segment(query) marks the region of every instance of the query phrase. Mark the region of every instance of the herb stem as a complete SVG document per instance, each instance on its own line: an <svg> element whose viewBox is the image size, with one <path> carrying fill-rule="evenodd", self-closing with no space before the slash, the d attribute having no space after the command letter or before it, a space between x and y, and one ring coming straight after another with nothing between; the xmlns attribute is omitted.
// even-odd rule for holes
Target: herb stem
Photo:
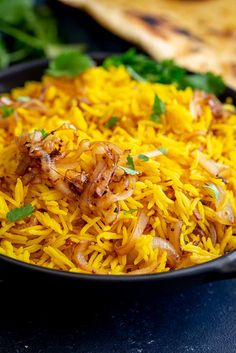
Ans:
<svg viewBox="0 0 236 353"><path fill-rule="evenodd" d="M42 41L20 30L10 26L4 23L0 22L0 31L4 32L4 33L9 35L35 49L39 49L43 50L43 45Z"/></svg>
<svg viewBox="0 0 236 353"><path fill-rule="evenodd" d="M24 48L20 49L14 52L8 54L10 58L10 62L12 63L13 62L19 61L25 58L31 51L31 50L32 49L24 47L26 48Z"/></svg>

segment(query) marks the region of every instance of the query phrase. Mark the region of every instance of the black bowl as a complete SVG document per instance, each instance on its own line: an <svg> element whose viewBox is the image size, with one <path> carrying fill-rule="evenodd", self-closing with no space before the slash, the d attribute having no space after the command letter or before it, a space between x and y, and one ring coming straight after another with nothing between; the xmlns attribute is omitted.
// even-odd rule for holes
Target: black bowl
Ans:
<svg viewBox="0 0 236 353"><path fill-rule="evenodd" d="M170 290L174 288L181 288L211 281L236 277L236 251L232 252L217 259L206 263L178 270L157 274L133 275L104 275L82 274L50 269L29 264L1 255L0 256L0 275L2 279L7 280L33 281L49 283L59 283L64 282L68 283L78 284L80 288L88 287L105 288L109 285L109 290L127 286L144 290L148 286L159 289L164 288ZM21 86L27 81L40 79L47 65L47 60L35 60L37 61L28 62L16 65L0 72L0 93L6 92L15 87ZM235 104L236 102L236 92L229 88L227 88L221 100L228 96L232 97ZM105 56L104 54L98 54L93 56L94 60L99 64Z"/></svg>

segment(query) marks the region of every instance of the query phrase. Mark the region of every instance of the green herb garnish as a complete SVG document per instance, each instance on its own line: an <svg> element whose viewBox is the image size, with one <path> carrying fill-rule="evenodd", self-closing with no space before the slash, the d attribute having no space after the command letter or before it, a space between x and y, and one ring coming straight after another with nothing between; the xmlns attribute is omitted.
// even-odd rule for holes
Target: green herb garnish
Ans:
<svg viewBox="0 0 236 353"><path fill-rule="evenodd" d="M6 217L8 221L13 222L15 222L23 219L29 216L33 213L34 210L32 205L30 204L24 206L23 207L17 208L12 209L11 211L7 213Z"/></svg>
<svg viewBox="0 0 236 353"><path fill-rule="evenodd" d="M140 81L158 82L166 84L175 83L179 89L183 89L189 86L195 89L198 89L218 95L224 92L225 88L225 85L221 77L210 73L199 74L189 73L184 69L175 64L175 62L171 60L165 60L158 62L143 54L138 54L133 47L126 52L122 54L109 57L104 61L103 65L106 69L112 66L116 66L124 65L127 69L133 79Z"/></svg>
<svg viewBox="0 0 236 353"><path fill-rule="evenodd" d="M40 129L41 135L42 133L42 138L44 139L50 134L46 132L45 129Z"/></svg>
<svg viewBox="0 0 236 353"><path fill-rule="evenodd" d="M161 115L165 113L165 105L163 101L156 95L155 96L154 101L152 109L152 113L150 117L150 121L151 120L155 122L160 123L161 117Z"/></svg>
<svg viewBox="0 0 236 353"><path fill-rule="evenodd" d="M58 77L62 76L71 77L71 78L76 76L80 74L89 68L93 65L93 63L92 59L88 56L78 51L76 53L75 51L69 52L69 51L60 55L56 58L50 62L47 72L49 75Z"/></svg>
<svg viewBox="0 0 236 353"><path fill-rule="evenodd" d="M178 67L173 61L169 60L165 60L161 62L157 62L145 55L137 53L135 48L131 48L126 52L122 54L109 57L104 61L103 65L106 69L111 66L115 66L117 67L121 65L125 66L129 72L132 68L132 72L131 76L135 79L134 75L138 75L139 81L142 80L153 82L158 82L167 84L175 82L179 82L184 76L186 72L183 68Z"/></svg>
<svg viewBox="0 0 236 353"><path fill-rule="evenodd" d="M133 79L140 82L144 82L146 81L145 78L144 78L137 73L131 66L126 66L126 68L130 75Z"/></svg>
<svg viewBox="0 0 236 353"><path fill-rule="evenodd" d="M110 128L114 126L118 123L119 119L118 117L114 116L112 117L106 122L105 127Z"/></svg>
<svg viewBox="0 0 236 353"><path fill-rule="evenodd" d="M224 92L225 88L225 85L223 80L221 77L214 74L210 72L207 72L207 73L187 75L184 77L181 84L183 86L181 88L191 87L194 89L200 89L208 93L213 93L217 95L219 95Z"/></svg>
<svg viewBox="0 0 236 353"><path fill-rule="evenodd" d="M206 188L215 199L217 201L219 201L220 195L219 191L215 184L211 183L208 183L203 187Z"/></svg>
<svg viewBox="0 0 236 353"><path fill-rule="evenodd" d="M35 132L39 131L42 135L42 139L44 139L50 134L47 132L46 131L43 127L43 129L36 129L34 130Z"/></svg>
<svg viewBox="0 0 236 353"><path fill-rule="evenodd" d="M27 96L21 96L16 99L18 102L27 102L31 100L31 98Z"/></svg>
<svg viewBox="0 0 236 353"><path fill-rule="evenodd" d="M158 150L163 154L167 154L168 152L168 148L164 147L160 147Z"/></svg>
<svg viewBox="0 0 236 353"><path fill-rule="evenodd" d="M132 214L136 212L138 210L136 209L132 209L128 210L124 210L123 213L125 215Z"/></svg>
<svg viewBox="0 0 236 353"><path fill-rule="evenodd" d="M7 67L10 63L10 57L8 52L4 43L0 41L0 68L4 68Z"/></svg>
<svg viewBox="0 0 236 353"><path fill-rule="evenodd" d="M41 2L32 0L0 0L0 68L4 68L11 64L28 58L39 57L43 57L53 58L62 53L69 50L81 50L83 46L74 44L62 44L58 35L58 25L49 7L45 4Z"/></svg>
<svg viewBox="0 0 236 353"><path fill-rule="evenodd" d="M2 110L2 114L3 118L7 118L11 116L14 112L14 108L10 107L9 107L6 105L2 105L1 110Z"/></svg>
<svg viewBox="0 0 236 353"><path fill-rule="evenodd" d="M145 162L149 161L149 157L144 154L139 154L138 157L139 159Z"/></svg>
<svg viewBox="0 0 236 353"><path fill-rule="evenodd" d="M140 172L133 169L121 166L118 167L120 168L127 174L131 175L135 175L140 174Z"/></svg>
<svg viewBox="0 0 236 353"><path fill-rule="evenodd" d="M133 162L133 157L129 155L127 158L127 166L131 169L135 170L134 161Z"/></svg>

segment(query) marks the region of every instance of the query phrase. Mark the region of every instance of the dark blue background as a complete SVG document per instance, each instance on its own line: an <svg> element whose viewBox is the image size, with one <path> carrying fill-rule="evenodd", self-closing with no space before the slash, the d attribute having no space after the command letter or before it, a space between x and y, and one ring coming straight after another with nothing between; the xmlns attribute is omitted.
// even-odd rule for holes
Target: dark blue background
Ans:
<svg viewBox="0 0 236 353"><path fill-rule="evenodd" d="M206 352L223 353L235 353L236 313L235 297L236 293L236 280L217 283L212 283L176 293L159 294L158 291L147 291L139 300L134 293L131 297L128 290L124 290L117 293L116 298L108 293L108 300L98 296L96 290L92 292L84 299L81 292L80 287L68 288L63 283L59 288L52 290L46 285L41 287L40 294L34 285L29 284L27 288L23 285L12 286L1 284L0 289L1 306L0 319L0 351L6 353L122 353L183 353L187 352L202 353Z"/></svg>
<svg viewBox="0 0 236 353"><path fill-rule="evenodd" d="M183 353L187 352L202 353L207 352L220 353L225 352L230 353L236 352L236 280L222 281L172 293L162 294L149 290L140 297L130 293L124 289L114 297L107 292L108 298L99 297L95 291L89 297L83 298L80 287L68 288L64 284L53 290L46 284L41 287L40 294L34 285L14 285L7 283L0 283L0 353L122 353ZM66 40L72 42L85 42L89 52L99 51L118 52L128 48L129 44L114 36L102 28L83 13L56 3L55 1L49 1L59 19L61 36Z"/></svg>

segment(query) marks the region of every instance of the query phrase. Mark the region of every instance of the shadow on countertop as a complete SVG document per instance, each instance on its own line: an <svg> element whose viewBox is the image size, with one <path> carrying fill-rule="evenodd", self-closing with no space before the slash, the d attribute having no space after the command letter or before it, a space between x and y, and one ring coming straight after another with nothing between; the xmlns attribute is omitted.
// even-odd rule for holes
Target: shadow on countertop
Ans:
<svg viewBox="0 0 236 353"><path fill-rule="evenodd" d="M204 285L194 288L172 293L162 293L148 291L140 295L130 295L124 291L110 297L108 293L103 297L95 292L84 295L78 289L59 287L52 289L46 287L39 290L31 286L12 286L2 283L0 287L1 308L0 325L0 352L8 353L32 353L71 353L139 353L206 352L235 352L235 342L232 338L236 331L236 324L235 320L236 310L235 298L236 294L236 280L232 280Z"/></svg>

